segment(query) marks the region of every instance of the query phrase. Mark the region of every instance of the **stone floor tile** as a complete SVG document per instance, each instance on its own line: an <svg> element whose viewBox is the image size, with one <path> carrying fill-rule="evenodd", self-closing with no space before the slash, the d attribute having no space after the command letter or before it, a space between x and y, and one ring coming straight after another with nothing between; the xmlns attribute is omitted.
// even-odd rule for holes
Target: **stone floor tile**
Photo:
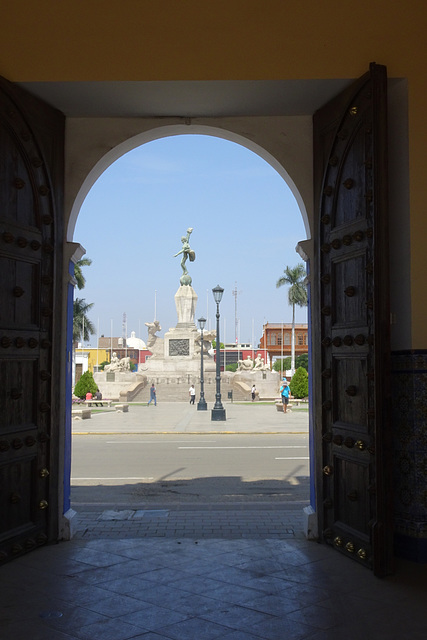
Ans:
<svg viewBox="0 0 427 640"><path fill-rule="evenodd" d="M305 607L287 614L287 619L299 623L305 623L317 629L321 629L325 630L333 627L339 623L339 618L336 611L315 605L312 605Z"/></svg>
<svg viewBox="0 0 427 640"><path fill-rule="evenodd" d="M206 577L208 576L195 576L187 577L181 580L179 574L177 574L175 583L174 583L179 590L184 591L191 593L206 595L209 590L213 590L216 588L222 588L225 584L221 581L216 580Z"/></svg>
<svg viewBox="0 0 427 640"><path fill-rule="evenodd" d="M57 629L69 633L86 625L92 624L108 620L108 616L96 612L86 608L73 604L64 606L64 602L57 607L52 606L48 609L44 608L39 611L39 616L45 612L58 612L63 614L59 617L54 616L45 618L44 621L47 626L52 629Z"/></svg>
<svg viewBox="0 0 427 640"><path fill-rule="evenodd" d="M175 610L186 614L190 617L204 617L204 614L217 610L220 605L218 600L201 595L187 593L181 594L178 600L173 603ZM165 606L166 606L166 603L161 603Z"/></svg>
<svg viewBox="0 0 427 640"><path fill-rule="evenodd" d="M117 617L127 613L135 612L141 609L142 605L141 601L135 598L126 595L115 593L103 599L86 605L88 609L109 617Z"/></svg>
<svg viewBox="0 0 427 640"><path fill-rule="evenodd" d="M316 629L310 626L310 625L292 621L287 618L281 618L275 617L263 621L263 622L253 625L251 632L252 634L257 635L264 640L283 640L288 638L294 640L299 640L303 638L310 638ZM345 636L340 640L347 640Z"/></svg>
<svg viewBox="0 0 427 640"><path fill-rule="evenodd" d="M302 607L301 603L296 599L288 599L285 594L281 595L267 595L263 594L263 595L245 602L244 607L276 616L285 616L292 612L297 611Z"/></svg>
<svg viewBox="0 0 427 640"><path fill-rule="evenodd" d="M69 557L75 560L94 567L104 567L113 565L123 561L122 557L118 554L107 552L100 550L88 549L76 547L69 551L70 553Z"/></svg>
<svg viewBox="0 0 427 640"><path fill-rule="evenodd" d="M221 604L216 610L202 614L204 619L221 624L234 630L243 630L250 631L253 626L254 625L273 618L270 614L245 607L237 605L229 605Z"/></svg>
<svg viewBox="0 0 427 640"><path fill-rule="evenodd" d="M111 619L84 626L75 632L77 638L81 640L127 640L141 634L144 629L126 623L116 619Z"/></svg>
<svg viewBox="0 0 427 640"><path fill-rule="evenodd" d="M232 631L228 634L222 637L221 640L260 640L259 636L255 636L250 633L246 630L236 630Z"/></svg>
<svg viewBox="0 0 427 640"><path fill-rule="evenodd" d="M137 576L127 577L123 577L111 580L105 582L101 582L100 586L108 592L130 596L139 600L143 600L145 593L153 588L153 582L145 580Z"/></svg>
<svg viewBox="0 0 427 640"><path fill-rule="evenodd" d="M158 633L162 633L173 640L212 640L223 637L231 630L224 626L199 618L192 618L181 622L158 629Z"/></svg>
<svg viewBox="0 0 427 640"><path fill-rule="evenodd" d="M121 616L119 619L134 626L140 626L151 631L153 631L172 624L183 621L189 618L189 615L183 613L179 613L170 609L147 603L143 609L138 611Z"/></svg>
<svg viewBox="0 0 427 640"><path fill-rule="evenodd" d="M124 557L121 562L110 566L104 567L87 568L83 571L73 572L75 571L71 571L66 574L74 576L80 581L89 584L100 584L115 579L119 579L126 576L131 577L141 574L145 570L152 570L156 565L154 564L147 567L146 564L138 560L132 560Z"/></svg>
<svg viewBox="0 0 427 640"><path fill-rule="evenodd" d="M2 626L1 633L2 640L77 640L77 636L72 631L66 632L56 629L50 628L41 621L37 620L33 620L31 621L16 621L12 624L6 626Z"/></svg>
<svg viewBox="0 0 427 640"><path fill-rule="evenodd" d="M253 589L231 584L222 583L218 586L205 590L204 595L208 597L213 598L226 603L240 604L241 605L259 595L259 592Z"/></svg>

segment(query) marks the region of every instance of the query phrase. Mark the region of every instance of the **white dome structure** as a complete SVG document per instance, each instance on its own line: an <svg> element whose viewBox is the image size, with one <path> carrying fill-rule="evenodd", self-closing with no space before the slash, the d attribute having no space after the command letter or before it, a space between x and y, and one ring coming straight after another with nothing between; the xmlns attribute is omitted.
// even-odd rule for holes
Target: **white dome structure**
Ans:
<svg viewBox="0 0 427 640"><path fill-rule="evenodd" d="M127 347L142 350L146 350L147 348L146 343L141 339L136 337L136 333L132 330L130 338L127 338Z"/></svg>

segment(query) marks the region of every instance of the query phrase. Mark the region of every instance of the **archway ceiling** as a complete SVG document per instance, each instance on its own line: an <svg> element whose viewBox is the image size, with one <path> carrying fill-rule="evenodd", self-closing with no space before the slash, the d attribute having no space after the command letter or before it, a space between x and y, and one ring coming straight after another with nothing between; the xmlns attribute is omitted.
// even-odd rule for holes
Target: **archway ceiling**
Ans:
<svg viewBox="0 0 427 640"><path fill-rule="evenodd" d="M287 116L310 115L352 82L350 78L329 80L237 81L189 81L151 82L31 82L17 83L22 87L58 109L68 117L221 117L248 116Z"/></svg>

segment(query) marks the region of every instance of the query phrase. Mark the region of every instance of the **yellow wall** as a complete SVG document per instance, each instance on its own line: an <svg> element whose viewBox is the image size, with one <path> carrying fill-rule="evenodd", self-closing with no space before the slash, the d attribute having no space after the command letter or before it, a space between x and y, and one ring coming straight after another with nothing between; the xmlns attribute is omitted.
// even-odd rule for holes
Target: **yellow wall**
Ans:
<svg viewBox="0 0 427 640"><path fill-rule="evenodd" d="M91 349L85 348L84 351L88 353L88 368L90 372L93 372L93 365L100 364L104 361L110 361L110 354L109 350L99 349L100 350L95 349Z"/></svg>
<svg viewBox="0 0 427 640"><path fill-rule="evenodd" d="M395 3L384 0L334 0L294 2L287 0L123 0L75 0L71 2L47 0L4 0L0 30L0 74L12 81L238 80L354 78L365 72L370 61L387 65L389 77L404 77L408 79L409 100L412 320L412 348L427 348L427 275L425 248L427 234L425 158L427 146L427 93L425 79L426 58L425 37L427 18L427 3L417 0Z"/></svg>
<svg viewBox="0 0 427 640"><path fill-rule="evenodd" d="M155 0L85 0L61 1L8 0L3 6L0 43L1 73L13 81L50 80L195 80L313 78L340 78L357 76L364 72L370 61L387 64L392 75L405 75L417 59L410 51L424 42L426 8L421 0L408 0L404 3L394 3L383 0L336 0L293 2L286 0Z"/></svg>

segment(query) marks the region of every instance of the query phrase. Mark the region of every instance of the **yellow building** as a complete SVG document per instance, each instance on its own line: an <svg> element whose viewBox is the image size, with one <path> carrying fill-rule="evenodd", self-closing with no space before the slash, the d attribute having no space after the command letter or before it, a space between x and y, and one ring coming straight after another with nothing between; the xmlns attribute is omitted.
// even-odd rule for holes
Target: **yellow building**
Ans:
<svg viewBox="0 0 427 640"><path fill-rule="evenodd" d="M0 258L3 262L1 343L0 358L17 397L5 405L5 415L23 416L23 425L6 418L5 440L24 430L36 436L38 460L18 491L25 499L17 521L6 504L1 550L3 559L10 559L12 546L21 552L37 543L64 537L69 518L69 489L73 265L84 253L73 233L83 199L102 172L124 152L166 135L202 133L223 137L248 147L268 161L287 182L298 201L308 237L299 247L310 271L309 337L311 344L312 529L318 527L319 537L381 575L391 570L394 540L397 553L427 561L426 379L427 361L427 262L424 257L427 234L425 161L427 104L425 34L427 6L418 0L396 3L372 0L350 3L337 0L294 2L253 0L154 2L146 0L38 2L6 2L0 27L1 161L1 229ZM50 463L51 468L42 499L54 506L40 513L32 498L39 500L37 468ZM9 449L2 464L25 465L26 452ZM276 243L283 231L272 229Z"/></svg>
<svg viewBox="0 0 427 640"><path fill-rule="evenodd" d="M105 349L87 348L75 348L75 383L80 379L81 375L87 371L94 372L94 366L98 365L106 361L110 362L110 351Z"/></svg>

